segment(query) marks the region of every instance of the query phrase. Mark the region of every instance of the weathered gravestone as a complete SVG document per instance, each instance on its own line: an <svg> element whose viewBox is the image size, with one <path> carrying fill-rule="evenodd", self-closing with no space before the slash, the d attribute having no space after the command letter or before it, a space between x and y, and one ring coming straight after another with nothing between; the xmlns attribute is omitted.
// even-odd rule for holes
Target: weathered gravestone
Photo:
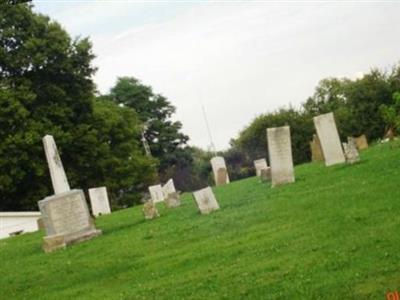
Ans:
<svg viewBox="0 0 400 300"><path fill-rule="evenodd" d="M346 161L347 163L352 164L353 164L360 161L359 152L358 152L356 144L354 138L350 137L348 137L348 143L344 143L341 145L343 145Z"/></svg>
<svg viewBox="0 0 400 300"><path fill-rule="evenodd" d="M269 167L267 168L261 169L260 178L262 182L266 182L271 180L271 167Z"/></svg>
<svg viewBox="0 0 400 300"><path fill-rule="evenodd" d="M355 138L355 142L357 147L357 149L361 151L361 150L368 149L369 145L368 147L368 142L365 134L364 134L360 136Z"/></svg>
<svg viewBox="0 0 400 300"><path fill-rule="evenodd" d="M89 194L92 210L93 215L97 217L101 215L110 214L111 210L109 201L106 187L99 187L97 188L93 188L89 189Z"/></svg>
<svg viewBox="0 0 400 300"><path fill-rule="evenodd" d="M335 122L333 113L328 113L326 114L320 115L313 118L319 140L320 140L323 154L325 161L325 166L330 166L336 164L345 162L345 158L339 136Z"/></svg>
<svg viewBox="0 0 400 300"><path fill-rule="evenodd" d="M315 133L313 136L313 140L310 142L310 146L312 158L312 161L324 161L323 153L322 150L320 142L318 137Z"/></svg>
<svg viewBox="0 0 400 300"><path fill-rule="evenodd" d="M43 248L45 252L50 252L57 249L64 248L68 245L90 239L101 234L101 231L96 229L90 215L84 194L82 190L70 190L66 175L53 138L52 136L46 135L43 139L44 147L54 189L55 195L47 197L45 199L38 202L39 207L43 224L46 231L46 235L43 239Z"/></svg>
<svg viewBox="0 0 400 300"><path fill-rule="evenodd" d="M87 240L97 236L101 234L101 231L96 229L90 215L83 191L81 190L72 190L67 192L47 197L45 199L38 202L46 232L46 236L44 238L43 248L46 253L60 248L64 248L68 245Z"/></svg>
<svg viewBox="0 0 400 300"><path fill-rule="evenodd" d="M157 209L154 204L151 200L144 203L143 208L143 214L144 212L145 219L149 220L152 219L157 218L160 216Z"/></svg>
<svg viewBox="0 0 400 300"><path fill-rule="evenodd" d="M154 185L149 187L149 191L151 198L151 200L155 203L161 202L164 201L164 196L163 192L162 187L161 185Z"/></svg>
<svg viewBox="0 0 400 300"><path fill-rule="evenodd" d="M256 176L261 176L261 170L263 169L267 169L268 167L267 162L265 158L261 159L259 159L254 161L254 165L256 172Z"/></svg>
<svg viewBox="0 0 400 300"><path fill-rule="evenodd" d="M42 139L47 160L49 168L51 178L54 191L55 194L58 194L66 192L70 190L70 187L64 170L63 165L58 152L53 136L49 135L45 135Z"/></svg>
<svg viewBox="0 0 400 300"><path fill-rule="evenodd" d="M167 181L167 182L162 188L164 197L164 201L165 205L169 208L172 208L180 206L180 199L179 195L176 191L174 184L173 179L171 179Z"/></svg>
<svg viewBox="0 0 400 300"><path fill-rule="evenodd" d="M271 177L272 187L285 184L295 182L293 163L291 143L290 128L289 126L284 126L282 127L272 128L268 128L267 131L268 147L269 159L271 167Z"/></svg>
<svg viewBox="0 0 400 300"><path fill-rule="evenodd" d="M193 193L195 201L198 207L201 214L208 214L215 210L219 210L219 206L211 188L209 187L202 189L197 191Z"/></svg>
<svg viewBox="0 0 400 300"><path fill-rule="evenodd" d="M224 158L222 157L214 157L211 159L211 163L214 177L215 183L217 186L227 184L230 182L228 173Z"/></svg>

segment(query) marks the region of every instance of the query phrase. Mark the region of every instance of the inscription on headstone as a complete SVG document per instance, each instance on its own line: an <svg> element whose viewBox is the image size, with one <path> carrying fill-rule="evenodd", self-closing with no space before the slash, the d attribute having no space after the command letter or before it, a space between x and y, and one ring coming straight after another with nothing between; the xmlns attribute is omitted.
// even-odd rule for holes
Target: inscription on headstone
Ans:
<svg viewBox="0 0 400 300"><path fill-rule="evenodd" d="M319 140L320 140L323 154L325 161L325 166L330 166L336 164L345 162L345 158L339 136L334 118L333 112L325 114L314 117L314 125L315 125Z"/></svg>
<svg viewBox="0 0 400 300"><path fill-rule="evenodd" d="M51 178L54 191L55 194L58 194L66 192L70 190L70 187L64 170L63 165L58 152L53 136L49 135L45 135L42 139L47 160Z"/></svg>
<svg viewBox="0 0 400 300"><path fill-rule="evenodd" d="M161 185L154 185L149 187L149 191L151 198L151 200L155 203L161 202L164 201L164 197L163 190Z"/></svg>
<svg viewBox="0 0 400 300"><path fill-rule="evenodd" d="M195 201L198 207L201 214L208 214L215 210L219 210L219 206L217 201L211 188L209 187L202 189L197 191L193 193Z"/></svg>
<svg viewBox="0 0 400 300"><path fill-rule="evenodd" d="M93 188L89 189L89 194L92 210L93 215L97 217L101 215L110 214L111 210L109 201L106 187L99 187L97 188Z"/></svg>
<svg viewBox="0 0 400 300"><path fill-rule="evenodd" d="M285 184L295 182L293 163L291 143L290 128L289 126L284 126L282 127L272 128L268 128L267 130L268 148L269 158L271 169L271 177L272 187Z"/></svg>
<svg viewBox="0 0 400 300"><path fill-rule="evenodd" d="M227 184L230 182L228 173L224 158L222 157L214 157L211 159L211 163L214 177L215 183L217 186ZM221 169L225 169L222 172ZM225 174L225 176L221 175Z"/></svg>

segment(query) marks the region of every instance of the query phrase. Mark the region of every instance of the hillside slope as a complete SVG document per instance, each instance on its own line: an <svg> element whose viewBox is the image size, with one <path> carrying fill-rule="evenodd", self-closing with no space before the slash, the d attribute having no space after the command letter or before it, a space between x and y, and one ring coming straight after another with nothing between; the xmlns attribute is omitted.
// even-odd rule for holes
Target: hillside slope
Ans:
<svg viewBox="0 0 400 300"><path fill-rule="evenodd" d="M41 233L28 234L0 241L0 299L302 299L322 298L333 299L384 299L386 292L400 289L400 143L376 145L362 153L362 162L353 166L341 165L327 168L317 162L296 167L296 183L272 189L254 177L214 189L222 210L207 216L200 216L190 194L184 194L182 207L169 210L159 203L161 218L145 222L140 207L123 210L97 219L97 226L103 230L103 235L88 242L70 247L66 250L46 255L41 250Z"/></svg>

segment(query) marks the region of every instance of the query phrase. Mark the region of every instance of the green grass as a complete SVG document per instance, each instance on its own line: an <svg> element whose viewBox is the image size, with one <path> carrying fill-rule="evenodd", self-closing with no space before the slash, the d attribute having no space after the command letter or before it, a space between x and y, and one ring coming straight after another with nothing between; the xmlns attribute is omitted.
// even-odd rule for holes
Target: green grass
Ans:
<svg viewBox="0 0 400 300"><path fill-rule="evenodd" d="M41 233L28 234L0 241L0 299L322 299L384 299L387 291L400 290L400 143L391 143L373 147L361 153L362 162L354 166L340 165L327 168L318 163L301 165L295 169L296 183L272 189L254 177L214 189L222 210L204 216L199 214L191 195L184 194L182 207L169 210L159 203L160 219L145 222L140 207L122 210L96 220L97 227L103 230L102 236L51 254L41 252Z"/></svg>

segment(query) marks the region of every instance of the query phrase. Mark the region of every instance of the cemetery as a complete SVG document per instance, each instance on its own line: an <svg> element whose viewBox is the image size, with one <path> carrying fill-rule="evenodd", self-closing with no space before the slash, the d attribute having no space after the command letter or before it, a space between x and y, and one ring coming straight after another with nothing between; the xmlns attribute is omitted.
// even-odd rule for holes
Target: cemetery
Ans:
<svg viewBox="0 0 400 300"><path fill-rule="evenodd" d="M359 78L324 78L306 101L274 110L267 106L230 139L228 148L218 151L212 135L225 135L232 122L211 128L209 120L225 121L235 109L227 102L222 111L212 104L207 114L200 96L196 116L203 112L204 129L198 141L207 133L208 148L189 143L190 137L183 132L183 123L175 118L176 108L172 102L135 77L117 75L115 84L106 91L99 89L93 78L96 71L94 47L89 39L78 37L73 40L60 24L37 12L30 1L8 0L0 5L0 129L0 299L380 299L399 300L400 234L400 63L388 71L372 70ZM177 80L190 86L190 77ZM245 99L241 107L254 103ZM114 42L126 35L120 33Z"/></svg>

